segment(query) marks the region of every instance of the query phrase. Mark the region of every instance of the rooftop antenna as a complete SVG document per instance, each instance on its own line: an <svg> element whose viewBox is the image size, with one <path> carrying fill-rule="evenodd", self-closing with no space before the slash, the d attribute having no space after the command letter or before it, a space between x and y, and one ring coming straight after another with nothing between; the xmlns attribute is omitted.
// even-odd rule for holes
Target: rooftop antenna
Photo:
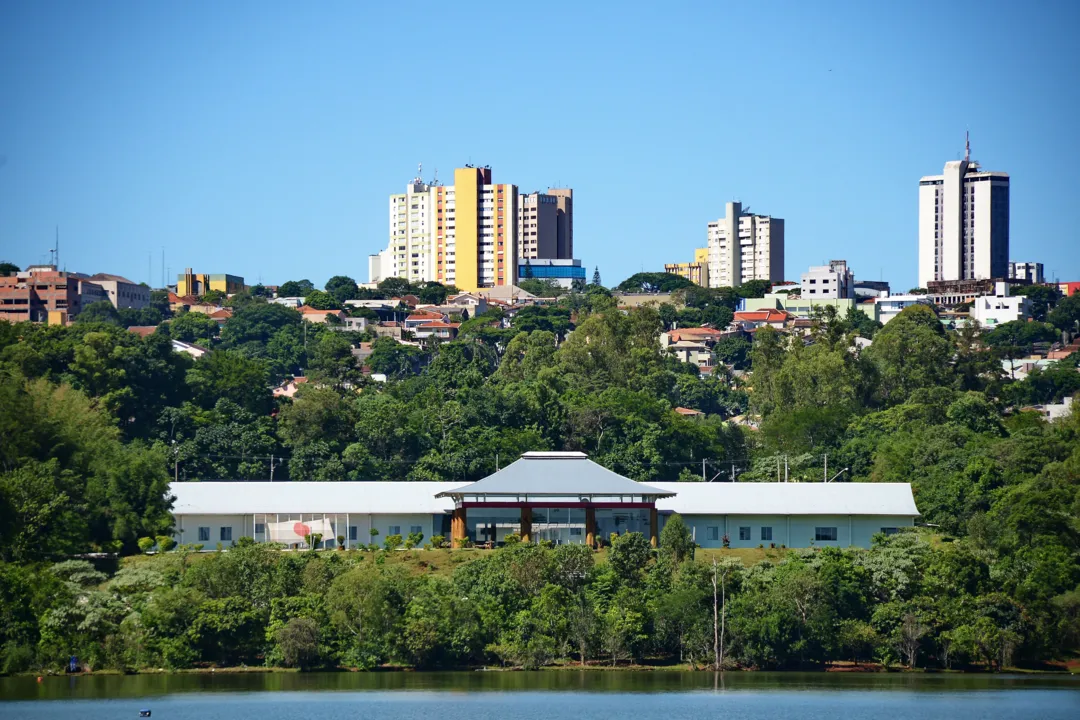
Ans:
<svg viewBox="0 0 1080 720"><path fill-rule="evenodd" d="M58 224L55 231L55 241L54 248L49 250L50 259L49 264L55 266L59 269L58 235Z"/></svg>
<svg viewBox="0 0 1080 720"><path fill-rule="evenodd" d="M965 156L964 158L965 162L970 162L970 147L969 130L965 130Z"/></svg>

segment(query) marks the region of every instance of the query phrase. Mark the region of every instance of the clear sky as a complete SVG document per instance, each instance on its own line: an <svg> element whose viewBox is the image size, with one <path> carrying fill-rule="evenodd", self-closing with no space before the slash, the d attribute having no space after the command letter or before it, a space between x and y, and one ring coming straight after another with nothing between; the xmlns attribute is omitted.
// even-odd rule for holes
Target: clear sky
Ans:
<svg viewBox="0 0 1080 720"><path fill-rule="evenodd" d="M495 181L516 183L523 192L563 185L575 189L575 253L610 285L641 269L662 270L663 262L688 261L729 199L786 220L786 276L831 258L847 258L859 279L887 279L901 292L916 284L918 180L962 154L965 129L971 130L973 155L986 168L1012 174L1011 259L1045 262L1047 276L1080 281L1076 172L1080 169L1080 3L1076 2L607 2L209 2L62 2L9 0L0 4L0 258L23 265L44 260L59 225L61 264L74 271L116 273L160 286L162 247L172 283L181 269L243 275L249 283L308 278L320 285L336 273L367 280L367 256L387 245L387 195L402 191L422 161L425 176L451 180L454 166L492 165Z"/></svg>

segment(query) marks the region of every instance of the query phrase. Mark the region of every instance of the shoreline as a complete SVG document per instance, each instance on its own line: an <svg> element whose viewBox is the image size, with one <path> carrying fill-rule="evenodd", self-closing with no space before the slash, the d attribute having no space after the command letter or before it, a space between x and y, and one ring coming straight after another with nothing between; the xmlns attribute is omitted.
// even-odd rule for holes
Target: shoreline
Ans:
<svg viewBox="0 0 1080 720"><path fill-rule="evenodd" d="M296 668L244 666L207 668L119 670L110 669L65 673L22 672L0 677L37 677L41 681L48 678L96 677L251 675L306 675L318 673L335 674L402 675L418 674L483 673L514 674L527 672L548 673L566 673L570 672L647 674L664 672L686 674L715 673L709 666L692 668L685 664L667 665L619 665L588 664L584 665L567 664L547 666L528 670L518 667L481 666L424 670L408 667L385 666L364 670L346 667L322 668L305 671ZM887 668L873 664L842 664L819 667L765 670L748 668L728 668L718 672L723 673L754 675L762 673L834 675L936 675L959 676L1034 675L1043 674L1069 676L1080 674L1080 661L1050 663L1042 668L1010 667L996 671L979 668L957 669L923 668Z"/></svg>

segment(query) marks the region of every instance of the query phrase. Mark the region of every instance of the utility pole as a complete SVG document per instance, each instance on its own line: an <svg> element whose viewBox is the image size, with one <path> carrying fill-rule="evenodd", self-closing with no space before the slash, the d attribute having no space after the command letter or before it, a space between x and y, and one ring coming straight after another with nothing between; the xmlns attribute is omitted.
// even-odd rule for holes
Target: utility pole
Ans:
<svg viewBox="0 0 1080 720"><path fill-rule="evenodd" d="M828 483L828 479L827 452L824 456L824 465L823 480Z"/></svg>
<svg viewBox="0 0 1080 720"><path fill-rule="evenodd" d="M175 439L172 442L173 447L174 461L174 482L178 482L178 459L179 449L177 445Z"/></svg>
<svg viewBox="0 0 1080 720"><path fill-rule="evenodd" d="M786 454L784 457L784 483L789 482L789 474L788 457Z"/></svg>
<svg viewBox="0 0 1080 720"><path fill-rule="evenodd" d="M272 454L270 457L270 476L269 481L273 483L274 467L274 457Z"/></svg>
<svg viewBox="0 0 1080 720"><path fill-rule="evenodd" d="M777 482L779 483L781 478L780 473L780 457L781 456L777 455Z"/></svg>
<svg viewBox="0 0 1080 720"><path fill-rule="evenodd" d="M702 481L705 482L706 480L706 462L704 458L702 460Z"/></svg>

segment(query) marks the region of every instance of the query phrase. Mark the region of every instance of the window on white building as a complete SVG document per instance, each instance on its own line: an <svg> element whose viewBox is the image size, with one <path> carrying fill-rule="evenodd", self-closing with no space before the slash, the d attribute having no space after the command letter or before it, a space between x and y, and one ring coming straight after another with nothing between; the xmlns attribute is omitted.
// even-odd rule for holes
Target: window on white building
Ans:
<svg viewBox="0 0 1080 720"><path fill-rule="evenodd" d="M388 535L400 535L401 531L400 526L389 526L388 531Z"/></svg>
<svg viewBox="0 0 1080 720"><path fill-rule="evenodd" d="M837 541L837 527L815 527L815 541Z"/></svg>
<svg viewBox="0 0 1080 720"><path fill-rule="evenodd" d="M232 542L232 527L220 527L220 541L225 542Z"/></svg>
<svg viewBox="0 0 1080 720"><path fill-rule="evenodd" d="M200 542L209 542L210 538L210 527L198 527L198 538Z"/></svg>
<svg viewBox="0 0 1080 720"><path fill-rule="evenodd" d="M707 528L707 539L713 541L719 540L719 531L718 527L712 526Z"/></svg>
<svg viewBox="0 0 1080 720"><path fill-rule="evenodd" d="M742 541L751 540L751 527L747 526L741 526L739 529L739 539Z"/></svg>
<svg viewBox="0 0 1080 720"><path fill-rule="evenodd" d="M773 540L773 536L772 527L767 527L763 526L760 530L760 539L763 541L769 541Z"/></svg>

